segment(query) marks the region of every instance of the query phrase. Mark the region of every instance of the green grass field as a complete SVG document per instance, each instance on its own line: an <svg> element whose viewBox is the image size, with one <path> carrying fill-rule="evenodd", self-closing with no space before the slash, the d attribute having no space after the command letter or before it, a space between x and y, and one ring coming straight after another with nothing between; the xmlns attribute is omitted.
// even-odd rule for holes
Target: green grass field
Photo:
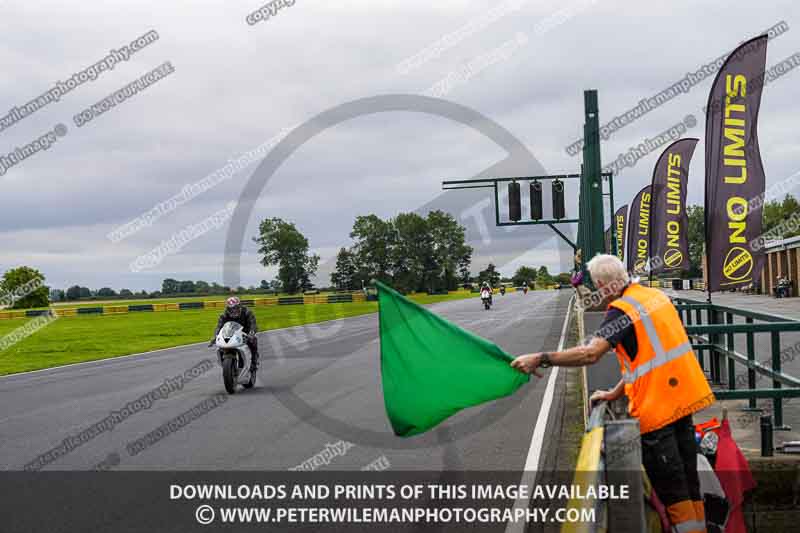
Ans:
<svg viewBox="0 0 800 533"><path fill-rule="evenodd" d="M114 299L91 301L79 301L57 302L51 303L50 307L63 308L76 308L131 305L146 304L173 303L204 301L219 301L227 299L230 295L216 295L198 296L194 295L184 296L177 296L162 298L120 299ZM261 299L274 297L276 295L256 294L238 294L239 297L244 300L251 299ZM287 294L280 294L277 296L290 296ZM40 307L39 309L47 309L47 307ZM328 293L319 293L322 294L330 294Z"/></svg>
<svg viewBox="0 0 800 533"><path fill-rule="evenodd" d="M68 317L58 319L21 341L0 352L0 375L4 375L74 363L103 359L210 340L220 311L211 309L167 312L142 312L116 315ZM306 305L269 306L254 308L260 331L275 329L373 313L377 311L377 302ZM473 297L468 291L446 295L429 296L423 295L411 297L415 301L422 304ZM33 319L0 320L0 337L4 336Z"/></svg>

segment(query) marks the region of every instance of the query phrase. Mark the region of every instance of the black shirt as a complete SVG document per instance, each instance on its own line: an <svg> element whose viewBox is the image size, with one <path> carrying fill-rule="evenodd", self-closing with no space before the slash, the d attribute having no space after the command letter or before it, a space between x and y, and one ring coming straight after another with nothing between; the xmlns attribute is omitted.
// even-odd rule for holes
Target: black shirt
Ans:
<svg viewBox="0 0 800 533"><path fill-rule="evenodd" d="M620 342L632 361L633 361L638 351L638 346L636 338L634 325L628 316L622 311L614 307L610 307L607 312L601 325L595 336L600 337L608 341L614 349Z"/></svg>
<svg viewBox="0 0 800 533"><path fill-rule="evenodd" d="M216 336L222 328L226 322L232 321L241 324L247 334L255 334L258 330L255 315L251 310L244 306L243 305L238 317L234 318L229 314L229 310L226 308L225 312L222 313L218 320L218 322L214 336Z"/></svg>

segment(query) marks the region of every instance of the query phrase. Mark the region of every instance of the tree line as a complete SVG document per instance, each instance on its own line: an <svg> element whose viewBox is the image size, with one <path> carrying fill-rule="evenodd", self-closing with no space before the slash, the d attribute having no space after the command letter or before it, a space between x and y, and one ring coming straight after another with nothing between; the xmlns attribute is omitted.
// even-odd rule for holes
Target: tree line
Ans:
<svg viewBox="0 0 800 533"><path fill-rule="evenodd" d="M374 214L357 217L350 234L353 244L349 247L342 247L337 255L335 268L331 276L333 287L343 290L357 290L368 284L373 279L391 284L396 290L403 292L421 291L436 292L456 289L460 283L470 282L470 268L473 249L465 243L465 228L459 224L452 215L435 209L423 217L415 213L400 213L396 217L384 220Z"/></svg>

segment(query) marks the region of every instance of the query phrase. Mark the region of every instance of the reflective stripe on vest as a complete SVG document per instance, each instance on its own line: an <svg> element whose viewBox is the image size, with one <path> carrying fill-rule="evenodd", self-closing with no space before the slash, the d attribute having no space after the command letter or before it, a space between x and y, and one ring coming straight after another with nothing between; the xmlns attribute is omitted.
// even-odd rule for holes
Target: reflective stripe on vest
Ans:
<svg viewBox="0 0 800 533"><path fill-rule="evenodd" d="M655 355L652 359L640 365L632 372L624 360L627 372L623 377L626 383L631 384L654 369L664 365L692 351L691 342L687 341L667 351L664 348L658 335L654 324L651 319L647 314L645 308L636 300L628 296L622 296L620 299L631 305L637 310L639 317L646 332L651 345L652 345Z"/></svg>
<svg viewBox="0 0 800 533"><path fill-rule="evenodd" d="M706 532L706 526L705 522L695 521L686 521L673 526L674 530L678 533Z"/></svg>

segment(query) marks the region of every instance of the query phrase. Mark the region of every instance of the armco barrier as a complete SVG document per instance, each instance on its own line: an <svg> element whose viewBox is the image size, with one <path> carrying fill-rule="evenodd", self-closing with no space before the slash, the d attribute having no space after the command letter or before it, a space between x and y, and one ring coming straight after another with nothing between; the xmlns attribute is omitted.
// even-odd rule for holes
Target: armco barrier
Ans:
<svg viewBox="0 0 800 533"><path fill-rule="evenodd" d="M116 314L128 314L129 310L128 306L105 306L103 309L103 315Z"/></svg>
<svg viewBox="0 0 800 533"><path fill-rule="evenodd" d="M282 297L278 298L278 305L300 305L304 304L304 299L301 295L297 297Z"/></svg>
<svg viewBox="0 0 800 533"><path fill-rule="evenodd" d="M101 307L88 307L84 308L78 308L77 311L78 314L102 314L103 312L103 308Z"/></svg>
<svg viewBox="0 0 800 533"><path fill-rule="evenodd" d="M129 305L128 308L130 312L145 312L143 311L151 312L155 309L153 309L153 304L139 304L135 305Z"/></svg>
<svg viewBox="0 0 800 533"><path fill-rule="evenodd" d="M204 303L202 302L181 302L183 303L179 303L179 308L180 310L189 309L203 309L204 307Z"/></svg>
<svg viewBox="0 0 800 533"><path fill-rule="evenodd" d="M353 303L353 294L333 294L331 295L327 295L327 303Z"/></svg>

